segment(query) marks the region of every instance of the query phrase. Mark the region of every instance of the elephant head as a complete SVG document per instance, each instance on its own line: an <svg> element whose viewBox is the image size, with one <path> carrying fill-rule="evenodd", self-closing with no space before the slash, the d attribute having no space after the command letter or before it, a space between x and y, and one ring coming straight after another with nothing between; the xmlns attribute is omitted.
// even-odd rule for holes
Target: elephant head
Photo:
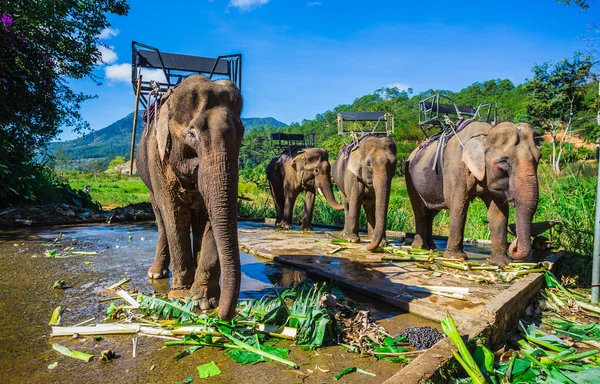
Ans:
<svg viewBox="0 0 600 384"><path fill-rule="evenodd" d="M158 150L161 161L168 161L171 170L176 176L193 174L196 178L195 183L203 199L216 241L221 272L221 293L219 301L219 316L223 319L229 319L234 316L239 292L241 275L237 228L238 159L244 128L240 118L242 106L241 94L233 83L223 80L212 82L202 75L195 75L184 80L163 103L159 111L157 133Z"/></svg>
<svg viewBox="0 0 600 384"><path fill-rule="evenodd" d="M328 159L328 153L325 149L319 148L305 148L296 152L294 159L292 161L292 166L297 173L300 183L306 185L314 184L315 189L321 190L331 208L338 210L343 210L344 206L336 202L331 183L331 166Z"/></svg>
<svg viewBox="0 0 600 384"><path fill-rule="evenodd" d="M375 225L373 232L371 241L366 247L368 251L373 251L379 246L385 235L389 198L391 190L391 181L395 173L397 164L396 151L396 145L391 137L384 137L382 138L368 138L362 142L359 148L360 153L359 162L352 167L358 170L359 181L363 183L367 189L374 191L375 201Z"/></svg>
<svg viewBox="0 0 600 384"><path fill-rule="evenodd" d="M537 169L541 154L534 140L534 132L530 126L524 123L516 124L505 122L490 129L488 133L474 136L465 143L462 160L477 180L485 185L491 195L515 207L516 215L516 231L517 237L509 248L509 256L514 259L521 260L527 258L531 250L531 223L538 204L538 188Z"/></svg>

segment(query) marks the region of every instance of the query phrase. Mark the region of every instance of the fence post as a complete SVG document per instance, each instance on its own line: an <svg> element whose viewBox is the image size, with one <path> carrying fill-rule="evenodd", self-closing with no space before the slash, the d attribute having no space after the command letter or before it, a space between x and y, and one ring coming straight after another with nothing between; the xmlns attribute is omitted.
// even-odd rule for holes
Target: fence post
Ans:
<svg viewBox="0 0 600 384"><path fill-rule="evenodd" d="M600 297L600 162L598 162L597 196L595 218L594 247L592 277L592 304L598 304ZM600 98L600 81L598 91ZM600 125L600 118L598 122ZM599 115L600 117L600 110Z"/></svg>

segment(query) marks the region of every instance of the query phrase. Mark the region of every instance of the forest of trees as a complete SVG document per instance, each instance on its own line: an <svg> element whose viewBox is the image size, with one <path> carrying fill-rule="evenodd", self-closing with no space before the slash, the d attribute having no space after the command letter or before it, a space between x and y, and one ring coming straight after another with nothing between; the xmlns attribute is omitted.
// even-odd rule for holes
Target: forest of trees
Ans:
<svg viewBox="0 0 600 384"><path fill-rule="evenodd" d="M437 93L442 93L454 99L458 105L478 106L480 103L493 101L497 103L499 121L526 122L533 123L541 136L547 128L539 118L532 118L531 113L548 101L531 97L531 81L516 86L508 79L498 79L475 83L457 92L446 90L430 90L414 95L412 90L400 91L396 88L381 88L368 95L357 98L352 104L344 104L318 115L313 119L291 124L285 128L265 127L253 130L244 136L240 157L242 175L250 178L259 173L264 171L264 167L277 151L270 144L270 133L280 131L291 133L314 134L316 146L327 149L331 158L336 159L338 150L345 144L344 138L337 134L337 114L341 112L354 111L382 111L394 114L394 138L397 143L399 164L406 159L410 153L425 137L418 124L419 119L418 102ZM590 67L587 72L578 74L585 79L578 87L579 96L576 114L572 122L572 131L589 142L595 142L600 134L596 118L598 103L598 84L590 81ZM559 127L567 124L554 115L550 116ZM592 59L583 57L589 64ZM570 59L566 62L572 63L575 59ZM555 68L547 68L551 73Z"/></svg>

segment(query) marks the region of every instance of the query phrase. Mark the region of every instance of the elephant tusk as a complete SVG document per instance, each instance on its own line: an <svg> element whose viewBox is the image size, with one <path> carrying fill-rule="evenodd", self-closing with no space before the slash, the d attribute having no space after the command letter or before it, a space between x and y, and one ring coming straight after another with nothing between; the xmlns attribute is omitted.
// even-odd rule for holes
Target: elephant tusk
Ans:
<svg viewBox="0 0 600 384"><path fill-rule="evenodd" d="M325 196L320 187L317 187L317 191L321 196L325 197Z"/></svg>

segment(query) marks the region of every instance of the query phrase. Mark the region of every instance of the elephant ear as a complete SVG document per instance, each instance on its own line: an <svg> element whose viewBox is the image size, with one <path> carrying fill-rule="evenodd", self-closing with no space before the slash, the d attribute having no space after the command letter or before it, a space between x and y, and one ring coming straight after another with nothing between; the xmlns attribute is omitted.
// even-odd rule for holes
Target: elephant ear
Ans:
<svg viewBox="0 0 600 384"><path fill-rule="evenodd" d="M462 157L462 161L476 178L477 180L482 181L485 176L485 159L486 139L486 135L473 136L469 141L467 141L464 147Z"/></svg>
<svg viewBox="0 0 600 384"><path fill-rule="evenodd" d="M293 159L291 164L295 171L303 170L304 169L305 161L306 160L304 155L303 155L305 151L303 150L299 150L296 154L296 155Z"/></svg>
<svg viewBox="0 0 600 384"><path fill-rule="evenodd" d="M170 137L169 125L170 117L170 103L167 99L167 102L159 108L158 125L156 135L160 160L163 161L166 153L168 149Z"/></svg>

